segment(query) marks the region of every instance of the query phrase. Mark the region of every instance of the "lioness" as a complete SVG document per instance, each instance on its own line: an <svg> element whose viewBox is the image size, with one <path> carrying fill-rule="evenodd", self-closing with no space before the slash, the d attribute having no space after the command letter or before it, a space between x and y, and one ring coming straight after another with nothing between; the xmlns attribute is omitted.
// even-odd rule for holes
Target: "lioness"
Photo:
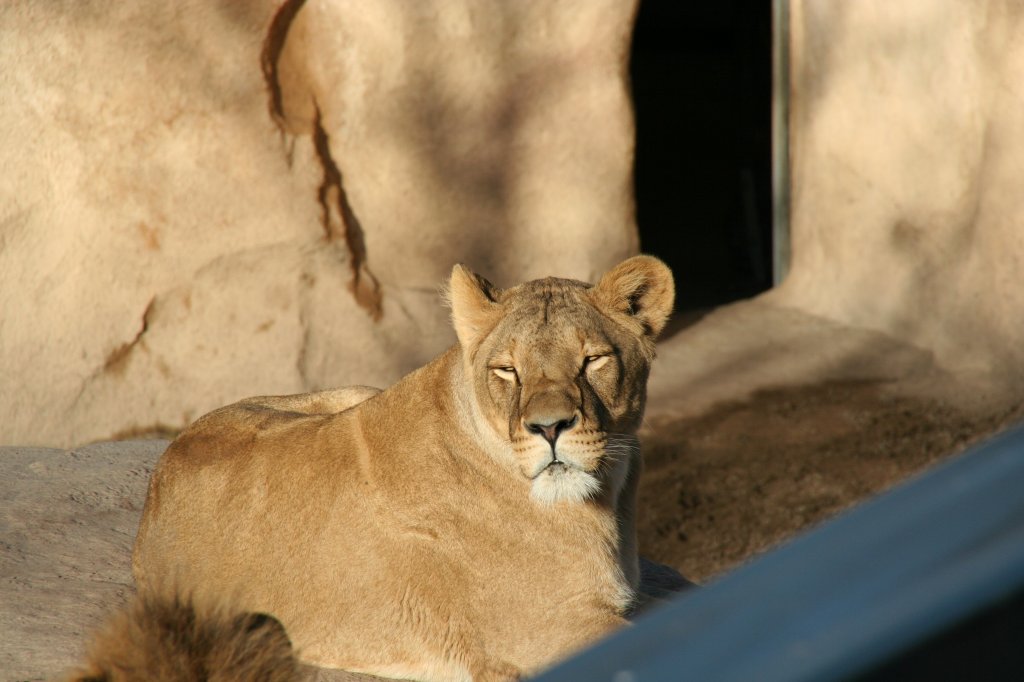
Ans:
<svg viewBox="0 0 1024 682"><path fill-rule="evenodd" d="M205 415L173 441L153 474L133 554L133 571L141 592L210 591L233 596L241 609L270 613L284 624L302 659L320 666L426 680L507 680L538 670L623 624L639 582L633 508L641 461L635 434L641 421L654 342L673 306L674 288L670 270L654 257L636 256L613 268L595 285L549 277L501 291L463 266L453 268L448 291L458 345L381 393L358 388L303 396L249 399Z"/></svg>

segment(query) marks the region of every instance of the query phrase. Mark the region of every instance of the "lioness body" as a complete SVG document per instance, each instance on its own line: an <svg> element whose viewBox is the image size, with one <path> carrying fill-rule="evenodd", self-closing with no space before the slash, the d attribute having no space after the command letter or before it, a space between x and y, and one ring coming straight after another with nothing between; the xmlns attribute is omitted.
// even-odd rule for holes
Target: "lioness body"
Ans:
<svg viewBox="0 0 1024 682"><path fill-rule="evenodd" d="M153 476L132 562L140 590L216 590L239 601L239 609L268 612L282 621L302 659L319 665L417 679L506 679L537 670L622 623L638 582L632 506L640 458L628 435L639 425L651 334L609 318L599 330L580 329L580 319L537 321L536 348L527 348L520 327L541 300L544 313L580 314L592 321L614 315L612 294L557 280L496 295L480 280L479 299L466 272L459 281L452 281L453 313L460 344L382 393L337 412L329 402L297 398L251 399L216 411L196 422L169 447ZM615 352L615 366L587 371L588 360ZM597 357L587 343L610 352Z"/></svg>

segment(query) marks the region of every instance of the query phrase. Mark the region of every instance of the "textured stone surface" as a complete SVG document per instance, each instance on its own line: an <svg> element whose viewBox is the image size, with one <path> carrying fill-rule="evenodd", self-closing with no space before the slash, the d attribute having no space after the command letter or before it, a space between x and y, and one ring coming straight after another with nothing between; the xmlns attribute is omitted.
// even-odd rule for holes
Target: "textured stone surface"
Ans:
<svg viewBox="0 0 1024 682"><path fill-rule="evenodd" d="M955 372L989 373L993 381L1019 386L1024 375L1024 287L1020 287L1024 261L1024 73L1024 14L1019 3L1002 0L919 0L895 3L878 0L850 3L804 0L792 3L792 69L793 272L772 299L851 325L884 332L934 353L939 364Z"/></svg>
<svg viewBox="0 0 1024 682"><path fill-rule="evenodd" d="M453 339L436 291L455 262L465 262L502 285L551 273L589 280L637 249L630 176L633 127L624 76L634 2L580 0L504 3L480 1L347 3L340 0L217 2L56 3L17 0L0 8L0 142L6 169L0 185L0 341L0 443L64 446L129 434L179 428L200 414L246 395L300 391L347 384L386 385L440 352Z"/></svg>
<svg viewBox="0 0 1024 682"><path fill-rule="evenodd" d="M651 385L651 412L693 416L719 402L745 398L760 389L856 379L884 380L905 395L934 397L974 414L1001 410L1024 401L1024 191L1024 12L1017 3L1000 0L920 0L838 3L821 0L796 0L791 4L791 266L783 284L758 298L720 309L663 344ZM686 273L677 273L682 288Z"/></svg>

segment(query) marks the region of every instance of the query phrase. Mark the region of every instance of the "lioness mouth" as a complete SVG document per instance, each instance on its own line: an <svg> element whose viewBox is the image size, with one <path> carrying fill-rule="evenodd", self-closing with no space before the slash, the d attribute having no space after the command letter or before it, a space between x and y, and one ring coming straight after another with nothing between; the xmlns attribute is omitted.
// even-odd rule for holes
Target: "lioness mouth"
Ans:
<svg viewBox="0 0 1024 682"><path fill-rule="evenodd" d="M542 472L546 472L554 474L564 473L577 468L564 461L558 460L553 460L546 466Z"/></svg>
<svg viewBox="0 0 1024 682"><path fill-rule="evenodd" d="M529 476L530 480L535 480L546 474L559 474L567 472L576 467L574 467L568 463L561 460L554 459L536 471L533 475Z"/></svg>

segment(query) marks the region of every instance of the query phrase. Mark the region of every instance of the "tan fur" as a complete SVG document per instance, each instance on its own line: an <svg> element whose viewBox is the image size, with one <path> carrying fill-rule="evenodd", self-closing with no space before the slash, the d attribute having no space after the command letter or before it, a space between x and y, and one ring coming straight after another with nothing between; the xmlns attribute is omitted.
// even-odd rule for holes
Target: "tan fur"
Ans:
<svg viewBox="0 0 1024 682"><path fill-rule="evenodd" d="M638 256L618 265L595 286L550 277L501 291L460 265L453 270L448 293L459 344L380 394L341 411L325 410L331 400L296 398L247 400L203 416L169 447L153 476L133 556L133 570L141 591L159 592L167 583L238 596L242 610L270 613L282 621L303 659L321 666L428 680L505 680L536 671L622 624L638 583L633 504L640 463L635 433L641 420L654 341L673 305L673 288L670 271L655 258Z"/></svg>
<svg viewBox="0 0 1024 682"><path fill-rule="evenodd" d="M65 677L65 682L237 682L243 680L255 682L303 682L312 677L297 661L283 626L272 617L256 614L232 614L216 609L199 609L176 597L168 599L141 598L114 616L95 637L89 649L87 664Z"/></svg>

